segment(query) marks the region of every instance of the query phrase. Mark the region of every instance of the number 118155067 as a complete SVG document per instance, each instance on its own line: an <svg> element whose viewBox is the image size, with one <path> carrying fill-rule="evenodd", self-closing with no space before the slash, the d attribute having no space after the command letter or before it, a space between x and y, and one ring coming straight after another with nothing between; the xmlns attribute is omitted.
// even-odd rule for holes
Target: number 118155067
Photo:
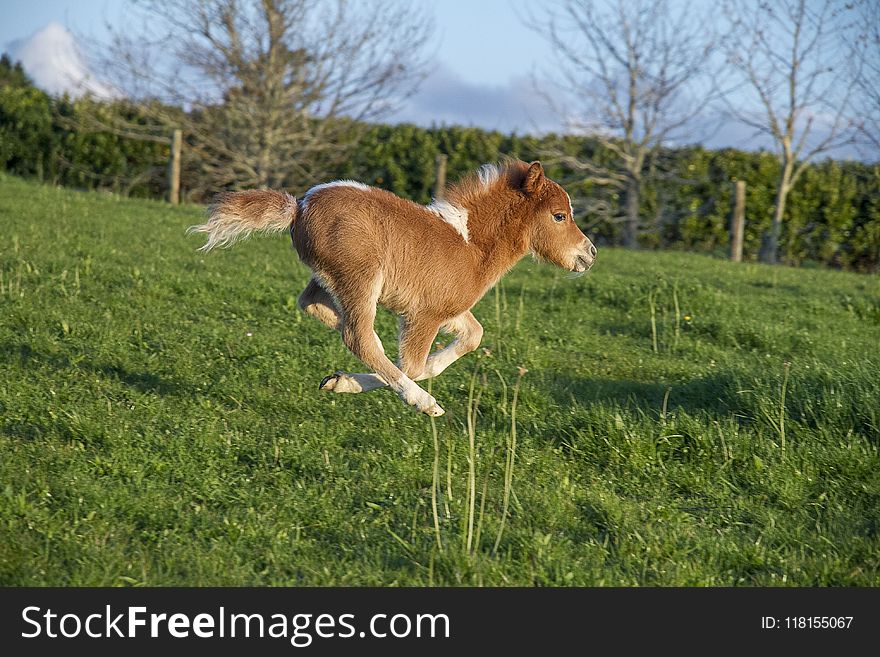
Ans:
<svg viewBox="0 0 880 657"><path fill-rule="evenodd" d="M762 629L786 629L790 630L801 629L850 629L854 616L790 616L778 618L771 616L763 616L761 619L761 625Z"/></svg>

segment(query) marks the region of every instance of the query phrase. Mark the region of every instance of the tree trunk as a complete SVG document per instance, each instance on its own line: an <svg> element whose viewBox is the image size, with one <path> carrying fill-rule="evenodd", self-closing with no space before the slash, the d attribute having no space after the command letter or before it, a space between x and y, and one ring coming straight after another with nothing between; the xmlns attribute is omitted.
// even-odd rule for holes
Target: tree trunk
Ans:
<svg viewBox="0 0 880 657"><path fill-rule="evenodd" d="M624 244L625 248L635 249L639 249L638 236L639 225L640 191L640 180L631 176L627 182L625 206L625 221Z"/></svg>
<svg viewBox="0 0 880 657"><path fill-rule="evenodd" d="M740 180L735 183L735 202L731 218L730 239L730 256L732 261L737 262L742 262L745 214L745 182Z"/></svg>
<svg viewBox="0 0 880 657"><path fill-rule="evenodd" d="M778 260L779 241L781 233L781 225L783 220L787 196L790 190L791 166L786 163L777 191L773 217L770 229L764 236L759 256L761 262L767 264L776 264Z"/></svg>

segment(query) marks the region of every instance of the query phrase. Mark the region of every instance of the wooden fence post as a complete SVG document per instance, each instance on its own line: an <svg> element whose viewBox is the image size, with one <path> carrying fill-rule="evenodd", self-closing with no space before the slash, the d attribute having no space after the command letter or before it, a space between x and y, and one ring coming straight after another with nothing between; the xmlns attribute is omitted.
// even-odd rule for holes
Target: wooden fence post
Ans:
<svg viewBox="0 0 880 657"><path fill-rule="evenodd" d="M731 218L730 235L730 257L733 262L742 262L744 232L745 210L745 195L746 187L744 181L738 180L735 184L735 198L733 210Z"/></svg>
<svg viewBox="0 0 880 657"><path fill-rule="evenodd" d="M436 177L434 195L434 199L439 201L443 199L445 195L446 181L446 171L447 155L443 154L438 154L436 157Z"/></svg>
<svg viewBox="0 0 880 657"><path fill-rule="evenodd" d="M174 129L171 141L171 151L169 160L168 185L168 200L173 205L179 204L180 187L181 152L182 146L182 131L179 129Z"/></svg>

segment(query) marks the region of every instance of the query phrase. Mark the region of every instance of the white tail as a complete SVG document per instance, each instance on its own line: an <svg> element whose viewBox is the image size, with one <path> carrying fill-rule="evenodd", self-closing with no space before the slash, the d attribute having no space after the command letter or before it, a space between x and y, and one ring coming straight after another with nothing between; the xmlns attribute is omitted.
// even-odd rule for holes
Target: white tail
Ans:
<svg viewBox="0 0 880 657"><path fill-rule="evenodd" d="M288 193L269 190L247 190L247 191L221 193L207 209L207 221L203 224L190 227L188 233L198 232L207 234L207 241L199 250L208 252L216 246L227 247L239 240L247 238L254 232L264 232L273 233L287 230L295 219L297 211L297 200Z"/></svg>

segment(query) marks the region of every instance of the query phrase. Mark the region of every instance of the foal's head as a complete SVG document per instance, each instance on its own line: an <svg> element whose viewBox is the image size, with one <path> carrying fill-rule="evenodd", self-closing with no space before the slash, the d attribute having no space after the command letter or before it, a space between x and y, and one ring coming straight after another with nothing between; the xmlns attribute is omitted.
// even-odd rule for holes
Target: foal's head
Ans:
<svg viewBox="0 0 880 657"><path fill-rule="evenodd" d="M525 173L521 189L527 200L530 250L538 257L548 261L562 268L577 272L583 272L589 269L595 261L597 252L596 248L577 226L574 222L570 198L561 186L546 177L541 162L532 162Z"/></svg>

